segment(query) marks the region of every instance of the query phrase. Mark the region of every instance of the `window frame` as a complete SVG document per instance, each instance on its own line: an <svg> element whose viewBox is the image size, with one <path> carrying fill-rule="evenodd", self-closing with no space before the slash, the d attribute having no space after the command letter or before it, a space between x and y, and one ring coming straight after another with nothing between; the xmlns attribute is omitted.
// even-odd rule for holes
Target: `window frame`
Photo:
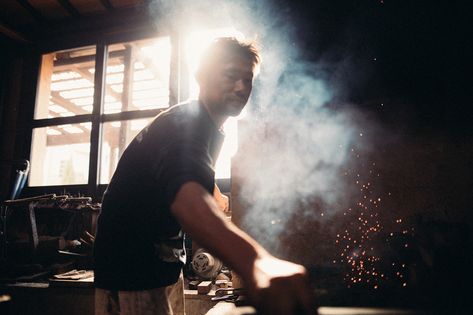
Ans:
<svg viewBox="0 0 473 315"><path fill-rule="evenodd" d="M154 33L120 36L115 35L92 41L82 41L72 42L68 45L50 45L45 49L40 50L40 57L44 54L63 50L74 49L89 46L95 46L95 62L93 108L91 113L72 116L35 119L34 114L36 103L34 101L28 132L28 139L24 139L28 147L26 156L31 157L32 136L34 129L43 127L91 122L89 163L87 184L47 186L29 186L29 181L25 188L23 195L30 196L53 193L59 194L86 195L99 202L108 184L100 184L100 161L102 132L104 123L118 121L127 121L136 119L153 117L168 108L147 109L105 114L103 113L105 97L106 73L108 58L108 47L114 44L153 39L162 36L169 36L170 40L171 50L169 84L169 102L168 107L188 98L189 94L188 80L189 74L182 49L181 37L177 32L165 33L152 32ZM230 177L216 180L222 192L230 192ZM37 78L41 73L41 67L38 68ZM38 95L39 84L37 84L36 95Z"/></svg>

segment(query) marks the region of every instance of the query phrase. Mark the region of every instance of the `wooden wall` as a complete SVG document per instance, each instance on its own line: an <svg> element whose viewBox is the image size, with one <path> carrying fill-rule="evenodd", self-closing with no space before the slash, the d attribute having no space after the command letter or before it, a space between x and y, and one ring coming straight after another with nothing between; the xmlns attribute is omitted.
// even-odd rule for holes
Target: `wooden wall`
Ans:
<svg viewBox="0 0 473 315"><path fill-rule="evenodd" d="M1 49L0 62L0 138L0 198L3 200L8 198L17 160L28 158L25 154L29 151L28 145L28 141L31 137L28 130L28 127L34 108L36 93L36 86L40 54L36 52L32 47L25 44L19 44L0 36Z"/></svg>

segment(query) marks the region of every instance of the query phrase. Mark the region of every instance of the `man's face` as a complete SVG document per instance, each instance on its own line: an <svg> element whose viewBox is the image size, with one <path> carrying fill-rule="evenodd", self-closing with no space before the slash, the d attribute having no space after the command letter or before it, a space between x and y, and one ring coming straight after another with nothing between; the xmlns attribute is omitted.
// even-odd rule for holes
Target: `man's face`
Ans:
<svg viewBox="0 0 473 315"><path fill-rule="evenodd" d="M203 100L214 114L221 116L238 116L246 104L250 95L252 88L253 74L253 69L251 61L238 57L236 57L227 62L215 66L211 72L207 74L207 77L203 79L200 85L201 91L201 95L204 99Z"/></svg>

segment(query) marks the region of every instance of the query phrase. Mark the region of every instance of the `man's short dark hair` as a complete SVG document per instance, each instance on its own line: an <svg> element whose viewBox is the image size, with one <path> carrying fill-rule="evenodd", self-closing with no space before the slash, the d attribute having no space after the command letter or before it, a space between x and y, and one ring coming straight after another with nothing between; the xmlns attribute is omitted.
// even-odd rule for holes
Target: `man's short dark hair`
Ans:
<svg viewBox="0 0 473 315"><path fill-rule="evenodd" d="M222 37L220 38L216 38L207 48L202 55L196 74L198 81L206 75L217 64L226 62L236 57L240 57L250 61L253 66L254 71L259 64L260 60L259 51L254 41L247 41L239 40L233 37Z"/></svg>

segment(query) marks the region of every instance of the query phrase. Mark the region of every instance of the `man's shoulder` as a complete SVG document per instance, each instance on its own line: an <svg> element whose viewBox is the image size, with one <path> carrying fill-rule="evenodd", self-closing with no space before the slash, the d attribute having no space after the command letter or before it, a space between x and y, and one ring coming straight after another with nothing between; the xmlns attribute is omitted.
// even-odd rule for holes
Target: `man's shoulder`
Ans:
<svg viewBox="0 0 473 315"><path fill-rule="evenodd" d="M198 110L199 104L198 100L186 100L186 101L178 103L174 105L173 105L166 110L167 113L177 113L186 112L186 113L193 110Z"/></svg>
<svg viewBox="0 0 473 315"><path fill-rule="evenodd" d="M179 103L172 106L167 109L159 114L156 118L157 121L161 121L168 120L172 121L176 119L191 119L199 113L199 106L198 101L189 100L184 102Z"/></svg>
<svg viewBox="0 0 473 315"><path fill-rule="evenodd" d="M212 137L214 130L213 123L208 116L204 107L196 100L191 100L174 105L167 109L160 114L155 119L143 132L143 137L151 140L153 144L162 146L162 142L169 143L178 143L184 141L191 141L207 143L208 139Z"/></svg>

